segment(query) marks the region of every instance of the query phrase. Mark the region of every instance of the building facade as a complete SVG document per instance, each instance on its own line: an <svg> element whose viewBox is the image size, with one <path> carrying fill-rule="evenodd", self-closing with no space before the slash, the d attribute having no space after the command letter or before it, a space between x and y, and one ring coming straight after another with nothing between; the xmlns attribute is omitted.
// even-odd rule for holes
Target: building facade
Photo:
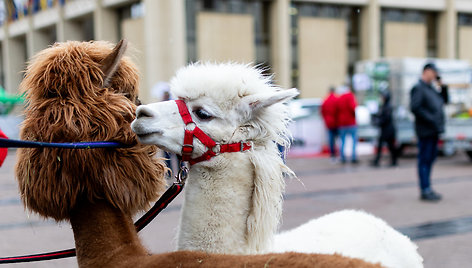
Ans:
<svg viewBox="0 0 472 268"><path fill-rule="evenodd" d="M105 40L116 42L122 38L128 39L133 49L130 53L139 67L141 75L141 97L145 103L158 100L159 96L151 90L157 83L169 80L178 68L191 62L202 61L230 61L255 64L266 68L268 72L274 73L275 82L283 87L298 87L301 91L301 97L323 97L329 86L344 85L352 74L355 61L397 57L423 57L465 59L472 60L472 0L311 0L299 1L291 0L61 0L52 1L36 6L27 6L40 1L17 1L13 11L9 1L4 1L2 21L0 28L0 83L9 93L16 93L27 61L37 52L56 42L71 40Z"/></svg>

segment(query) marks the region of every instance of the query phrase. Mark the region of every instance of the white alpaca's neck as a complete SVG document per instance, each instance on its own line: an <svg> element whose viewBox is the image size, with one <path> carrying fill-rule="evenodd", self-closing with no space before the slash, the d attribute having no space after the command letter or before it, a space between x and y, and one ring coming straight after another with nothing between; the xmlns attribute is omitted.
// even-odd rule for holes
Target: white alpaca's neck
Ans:
<svg viewBox="0 0 472 268"><path fill-rule="evenodd" d="M229 153L221 155L202 165L194 165L190 170L185 192L185 198L182 211L178 241L178 250L198 250L216 253L247 254L262 253L269 250L280 219L282 193L284 186L282 171L283 164L278 155L274 144L257 150L240 153ZM263 158L268 163L260 163Z"/></svg>
<svg viewBox="0 0 472 268"><path fill-rule="evenodd" d="M245 153L229 153L213 159L211 167L207 165L196 165L191 167L185 190L185 198L182 211L178 241L178 250L197 250L220 253L227 253L228 249L235 250L241 254L247 253L247 244L246 240L247 228L246 220L250 209L253 186L252 178L253 168Z"/></svg>

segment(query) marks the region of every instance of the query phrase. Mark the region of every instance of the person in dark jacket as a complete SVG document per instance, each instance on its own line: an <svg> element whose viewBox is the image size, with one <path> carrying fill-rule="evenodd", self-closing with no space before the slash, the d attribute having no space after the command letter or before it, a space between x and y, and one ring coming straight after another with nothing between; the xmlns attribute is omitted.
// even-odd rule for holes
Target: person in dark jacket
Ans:
<svg viewBox="0 0 472 268"><path fill-rule="evenodd" d="M433 63L429 63L424 66L421 78L418 82L412 89L410 93L410 108L415 117L415 130L418 142L418 172L420 191L421 189L420 199L426 201L439 201L442 197L432 189L430 179L432 167L438 152L438 143L439 135L444 132L445 124L445 117L443 109L444 103L443 97L433 84L438 76L438 71L436 67Z"/></svg>
<svg viewBox="0 0 472 268"><path fill-rule="evenodd" d="M328 129L328 139L329 143L330 155L333 162L336 158L336 150L335 141L338 134L338 121L337 117L338 117L337 105L338 97L335 93L335 88L331 87L329 90L328 96L324 99L321 108L321 114L327 129Z"/></svg>
<svg viewBox="0 0 472 268"><path fill-rule="evenodd" d="M379 162L381 157L382 152L382 148L385 142L387 145L390 153L391 159L391 166L397 166L397 151L395 145L396 133L396 129L393 120L393 109L390 104L390 93L387 91L382 94L383 103L377 116L376 122L380 129L380 133L378 141L377 151L375 159L371 162L373 166L379 166Z"/></svg>

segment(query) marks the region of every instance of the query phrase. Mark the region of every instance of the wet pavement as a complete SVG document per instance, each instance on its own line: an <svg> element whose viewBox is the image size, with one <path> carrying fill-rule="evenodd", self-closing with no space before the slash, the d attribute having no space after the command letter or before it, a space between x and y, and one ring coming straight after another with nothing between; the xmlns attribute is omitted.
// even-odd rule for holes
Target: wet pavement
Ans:
<svg viewBox="0 0 472 268"><path fill-rule="evenodd" d="M444 236L465 234L466 233L472 232L472 217L464 217L460 218L422 224L408 227L398 228L398 230L409 237L413 240L428 239Z"/></svg>
<svg viewBox="0 0 472 268"><path fill-rule="evenodd" d="M298 158L288 158L288 164L300 178L288 180L285 198L282 230L293 228L311 219L336 210L351 208L365 210L385 220L398 230L409 236L418 244L420 253L425 258L425 267L451 268L460 267L472 267L472 205L472 162L462 153L451 157L439 157L433 170L433 187L443 195L444 199L437 203L427 203L419 200L416 174L416 161L414 157L401 158L399 166L394 168L388 167L373 168L368 165L370 156L362 156L358 165L333 163L326 157ZM4 165L0 170L0 256L7 256L28 254L74 247L72 232L68 223L56 223L25 212L21 204L13 174L13 169L15 162L15 151L11 150ZM176 244L175 237L182 200L181 195L147 227L140 234L144 244L154 253L173 250ZM63 260L56 260L39 263L17 264L7 267L77 267L75 257Z"/></svg>

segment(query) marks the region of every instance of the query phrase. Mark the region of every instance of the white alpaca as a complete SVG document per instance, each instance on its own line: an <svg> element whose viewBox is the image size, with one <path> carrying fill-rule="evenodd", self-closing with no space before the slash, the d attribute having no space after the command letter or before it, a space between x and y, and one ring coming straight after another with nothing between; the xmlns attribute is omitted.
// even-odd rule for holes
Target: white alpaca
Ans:
<svg viewBox="0 0 472 268"><path fill-rule="evenodd" d="M273 243L280 220L282 208L282 194L284 190L284 174L294 174L282 161L277 148L277 144L289 146L287 125L290 120L288 108L284 103L299 94L296 89L284 90L272 85L269 77L262 75L261 71L246 65L230 64L195 64L179 70L171 82L172 93L186 105L194 123L185 124L175 101L169 101L140 106L137 111L137 118L131 125L142 143L155 144L163 149L180 155L184 146L184 129L192 131L196 125L214 141L219 144L210 150L216 151L225 144L252 143L251 149L240 152L220 153L206 161L198 162L191 166L187 182L178 238L178 250L201 250L210 252L250 254L284 250L311 252L338 253L380 263L387 267L422 267L422 259L411 241L375 217L361 212L344 211L322 217L296 229L289 233L282 234L275 240L284 242L284 247ZM192 159L196 159L208 150L198 139L193 139ZM356 234L363 232L369 233L374 228L388 235L356 238ZM304 235L301 241L300 230L310 229L310 236ZM340 224L336 215L344 215L345 221ZM355 221L361 224L350 224ZM303 245L303 250L297 247Z"/></svg>
<svg viewBox="0 0 472 268"><path fill-rule="evenodd" d="M392 228L384 221L372 215L365 212L352 210L342 210L325 215L319 218L313 219L302 225L294 229L282 233L275 236L275 245L274 252L305 252L329 253L338 252L345 256L362 258L363 260L375 263L379 262L386 267L423 267L421 257L417 252L417 246L410 241L407 237L401 234Z"/></svg>

